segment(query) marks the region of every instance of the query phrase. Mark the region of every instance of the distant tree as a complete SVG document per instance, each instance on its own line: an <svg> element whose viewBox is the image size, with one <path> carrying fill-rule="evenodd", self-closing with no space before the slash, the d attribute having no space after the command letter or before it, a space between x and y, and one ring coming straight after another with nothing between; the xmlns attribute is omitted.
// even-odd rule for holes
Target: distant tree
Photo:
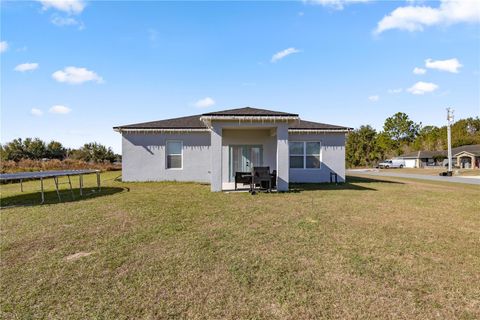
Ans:
<svg viewBox="0 0 480 320"><path fill-rule="evenodd" d="M110 147L108 148L101 144L95 142L84 144L80 149L74 150L69 150L69 157L75 159L82 160L88 162L115 162L116 156Z"/></svg>
<svg viewBox="0 0 480 320"><path fill-rule="evenodd" d="M55 141L51 141L47 146L47 157L51 159L57 159L61 160L65 158L66 156L66 150L60 142Z"/></svg>
<svg viewBox="0 0 480 320"><path fill-rule="evenodd" d="M45 142L38 138L26 138L23 143L24 154L24 158L32 159L35 160L39 160L47 157L47 149L45 143Z"/></svg>
<svg viewBox="0 0 480 320"><path fill-rule="evenodd" d="M6 161L8 160L7 153L6 153L3 145L1 143L0 145L0 161Z"/></svg>
<svg viewBox="0 0 480 320"><path fill-rule="evenodd" d="M383 151L377 142L378 136L376 130L367 125L359 128L348 134L346 145L346 159L348 167L363 166L369 166L377 162L383 157Z"/></svg>
<svg viewBox="0 0 480 320"><path fill-rule="evenodd" d="M463 145L480 144L480 118L472 118L462 119L456 122L452 126L452 146L456 147Z"/></svg>
<svg viewBox="0 0 480 320"><path fill-rule="evenodd" d="M391 139L389 135L384 132L380 132L376 137L376 144L379 150L381 150L381 158L379 159L385 159L385 158L394 156L398 155L397 145L396 142Z"/></svg>
<svg viewBox="0 0 480 320"><path fill-rule="evenodd" d="M443 130L435 126L426 126L420 129L418 136L415 139L412 145L412 150L427 150L431 151L444 149L442 136L443 134Z"/></svg>
<svg viewBox="0 0 480 320"><path fill-rule="evenodd" d="M12 141L5 144L4 147L5 158L8 160L12 160L17 162L24 158L26 156L23 142L21 138L20 138L12 140Z"/></svg>
<svg viewBox="0 0 480 320"><path fill-rule="evenodd" d="M393 140L397 141L412 142L418 134L420 130L421 124L417 124L413 121L409 119L408 115L404 113L399 112L394 115L386 119L383 128L385 133Z"/></svg>
<svg viewBox="0 0 480 320"><path fill-rule="evenodd" d="M399 112L394 115L386 119L384 125L383 129L385 134L392 140L392 151L398 154L402 153L402 147L409 144L414 141L418 134L421 128L421 124L417 124L409 118L407 114Z"/></svg>

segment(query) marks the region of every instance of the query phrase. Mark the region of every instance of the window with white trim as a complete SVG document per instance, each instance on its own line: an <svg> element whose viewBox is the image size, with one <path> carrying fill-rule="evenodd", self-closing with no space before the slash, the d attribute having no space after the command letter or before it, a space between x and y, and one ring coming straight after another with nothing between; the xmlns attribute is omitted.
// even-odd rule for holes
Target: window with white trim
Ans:
<svg viewBox="0 0 480 320"><path fill-rule="evenodd" d="M181 141L175 141L171 140L166 142L166 164L167 169L182 169L183 159L183 142Z"/></svg>
<svg viewBox="0 0 480 320"><path fill-rule="evenodd" d="M321 142L303 141L293 141L289 142L289 146L290 168L295 169L319 169L321 165Z"/></svg>

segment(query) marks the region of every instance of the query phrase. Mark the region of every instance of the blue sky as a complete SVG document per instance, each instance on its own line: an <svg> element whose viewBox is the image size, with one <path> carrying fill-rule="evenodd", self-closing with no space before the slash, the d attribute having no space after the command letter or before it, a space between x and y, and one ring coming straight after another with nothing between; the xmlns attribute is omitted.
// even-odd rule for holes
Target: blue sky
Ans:
<svg viewBox="0 0 480 320"><path fill-rule="evenodd" d="M1 1L1 141L5 142L17 137L39 137L46 140L55 139L70 147L77 147L86 142L97 141L112 147L120 153L121 137L111 129L117 125L169 118L237 107L248 106L299 113L303 119L355 127L367 123L380 130L385 118L399 111L408 113L413 120L425 124L444 125L446 106L454 107L456 119L480 115L480 4L478 0L458 2L392 1L387 2L331 0L279 2L164 2L60 1L45 0L33 2Z"/></svg>

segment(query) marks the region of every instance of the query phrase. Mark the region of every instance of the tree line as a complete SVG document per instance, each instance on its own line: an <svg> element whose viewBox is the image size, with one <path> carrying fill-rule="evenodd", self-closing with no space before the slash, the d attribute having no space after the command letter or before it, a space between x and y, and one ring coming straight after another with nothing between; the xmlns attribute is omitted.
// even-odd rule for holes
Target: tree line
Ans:
<svg viewBox="0 0 480 320"><path fill-rule="evenodd" d="M28 138L24 139L18 138L4 144L0 144L1 161L9 161L9 160L17 162L26 159L34 160L53 159L64 160L68 158L69 159L79 160L87 162L102 163L107 162L112 163L121 159L121 156L114 153L111 148L95 142L87 143L78 149L66 148L58 141L51 141L47 143L39 138Z"/></svg>
<svg viewBox="0 0 480 320"><path fill-rule="evenodd" d="M405 113L399 112L386 119L382 130L378 132L369 125L363 125L348 134L346 144L346 161L348 167L371 166L386 158L394 157L406 153L419 150L436 151L446 150L447 146L447 126L438 127L429 125L424 127L421 123L416 123ZM480 117L457 120L451 127L452 147L456 147L464 145L480 144Z"/></svg>

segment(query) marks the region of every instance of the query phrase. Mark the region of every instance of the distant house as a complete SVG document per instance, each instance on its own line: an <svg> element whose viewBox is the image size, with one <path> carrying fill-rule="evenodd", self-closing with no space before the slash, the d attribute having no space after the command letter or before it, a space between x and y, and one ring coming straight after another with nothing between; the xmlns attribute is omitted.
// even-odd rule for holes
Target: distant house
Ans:
<svg viewBox="0 0 480 320"><path fill-rule="evenodd" d="M480 144L475 145L467 145L455 148L452 148L452 158L456 160L456 165L461 168L480 168Z"/></svg>
<svg viewBox="0 0 480 320"><path fill-rule="evenodd" d="M414 151L416 152L406 153L396 158L405 160L405 167L410 168L420 168L432 166L444 166L448 157L447 151ZM452 159L453 165L459 168L480 168L480 144L475 145L466 145L454 148L452 148Z"/></svg>
<svg viewBox="0 0 480 320"><path fill-rule="evenodd" d="M417 151L409 153L396 157L399 159L403 159L405 162L405 168L421 168L429 166L441 166L445 158L447 158L447 155L445 151Z"/></svg>
<svg viewBox="0 0 480 320"><path fill-rule="evenodd" d="M268 166L271 172L275 171L277 189L281 191L288 190L289 182L329 182L331 173L337 174L339 181L345 181L345 136L352 128L302 120L295 114L247 107L184 117L114 127L114 130L122 134L122 178L126 181L163 181L167 180L203 182L210 183L212 191L219 191L227 189L235 179L236 173L251 172L255 166Z"/></svg>

